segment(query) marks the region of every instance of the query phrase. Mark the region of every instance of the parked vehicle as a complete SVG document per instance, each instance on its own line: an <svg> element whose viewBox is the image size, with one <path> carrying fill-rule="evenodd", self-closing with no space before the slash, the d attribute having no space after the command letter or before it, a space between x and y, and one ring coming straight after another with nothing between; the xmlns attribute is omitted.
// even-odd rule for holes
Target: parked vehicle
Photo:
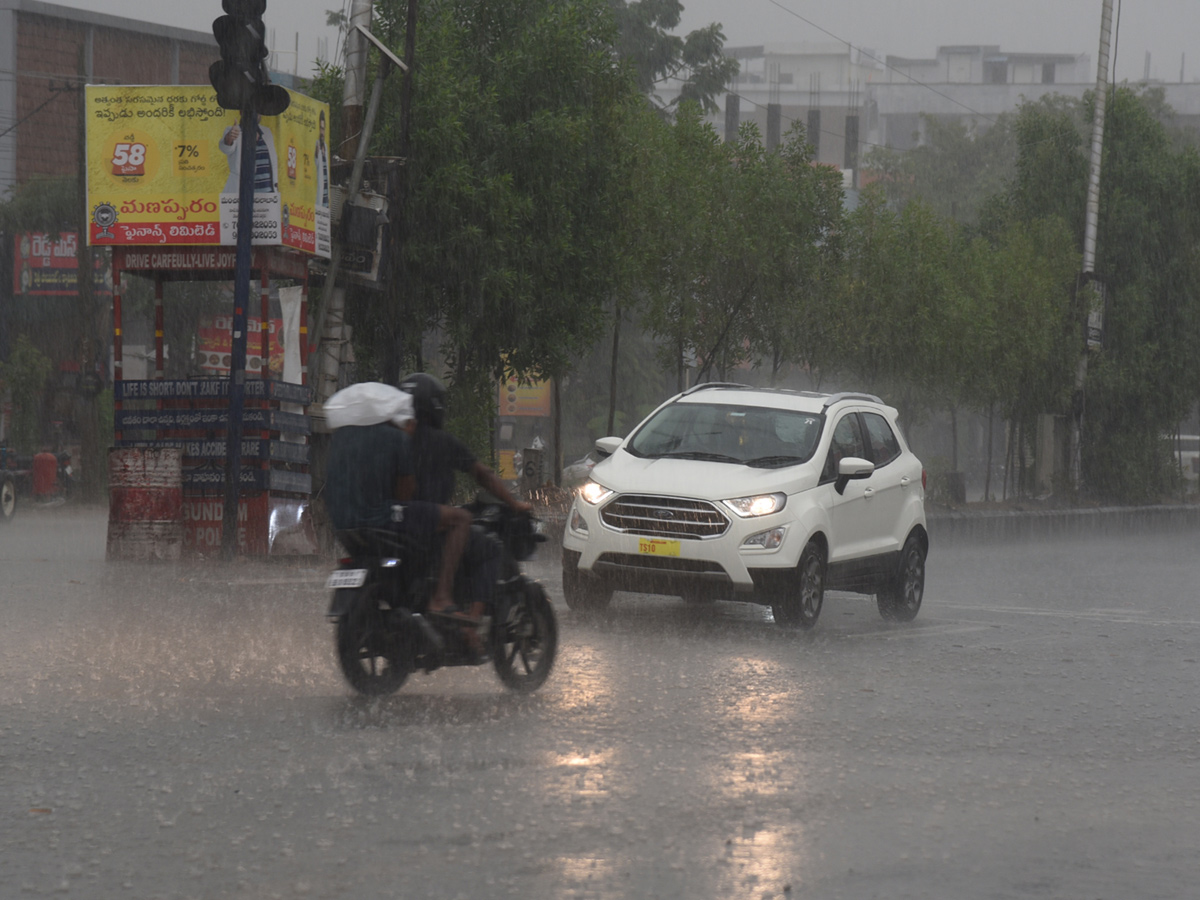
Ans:
<svg viewBox="0 0 1200 900"><path fill-rule="evenodd" d="M410 674L418 669L430 672L443 666L478 665L488 660L472 652L459 624L425 614L436 580L438 557L390 530L361 529L337 535L349 553L326 583L333 593L327 617L335 626L335 645L340 668L351 687L367 696L389 694L400 688ZM521 573L520 562L531 557L544 536L536 531L534 518L513 513L501 505L478 502L472 508L476 526L492 534L501 545L501 564L493 608L479 626L497 673L504 685L521 693L536 690L546 681L557 652L557 622L544 588ZM462 578L456 580L456 590L462 587Z"/></svg>
<svg viewBox="0 0 1200 900"><path fill-rule="evenodd" d="M17 499L16 483L12 474L7 471L0 471L0 523L6 523L12 520L15 514Z"/></svg>
<svg viewBox="0 0 1200 900"><path fill-rule="evenodd" d="M589 611L609 605L614 589L742 600L770 605L779 625L810 629L816 624L827 588L876 595L879 613L887 620L910 621L917 615L923 596L928 539L924 507L926 472L904 442L895 411L873 395L853 393L830 394L761 389L735 384L702 384L666 401L624 438L601 438L596 447L612 455L595 466L590 479L577 493L567 519L563 541L563 590L568 607Z"/></svg>
<svg viewBox="0 0 1200 900"><path fill-rule="evenodd" d="M39 503L58 504L73 498L75 491L75 475L70 453L65 452L53 453L45 452L34 455L21 456L5 450L5 462L1 467L13 481L16 495Z"/></svg>
<svg viewBox="0 0 1200 900"><path fill-rule="evenodd" d="M561 486L568 489L579 487L588 481L595 465L604 458L604 454L594 447L589 453L563 468L561 478Z"/></svg>

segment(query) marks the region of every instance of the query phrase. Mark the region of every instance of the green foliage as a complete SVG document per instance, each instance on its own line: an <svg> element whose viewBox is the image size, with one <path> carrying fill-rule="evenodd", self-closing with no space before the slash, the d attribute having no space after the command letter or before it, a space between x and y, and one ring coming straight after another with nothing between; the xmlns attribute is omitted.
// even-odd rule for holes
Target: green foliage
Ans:
<svg viewBox="0 0 1200 900"><path fill-rule="evenodd" d="M629 63L635 75L637 87L660 111L669 112L681 103L694 102L708 114L718 110L716 98L738 73L739 65L736 60L723 54L724 36L720 25L714 23L681 37L670 33L679 24L684 4L677 0L609 0L616 20L619 34L615 45L618 56ZM676 79L684 81L679 93L670 103L663 103L655 93L657 86Z"/></svg>
<svg viewBox="0 0 1200 900"><path fill-rule="evenodd" d="M899 207L914 200L920 200L941 217L965 224L973 224L990 198L1002 192L1015 171L1017 152L1011 115L1003 114L986 129L970 130L959 120L946 121L934 116L923 116L925 131L923 143L907 152L878 147L871 150L863 161L867 178L877 180L892 204Z"/></svg>
<svg viewBox="0 0 1200 900"><path fill-rule="evenodd" d="M1200 343L1200 211L1195 200L1200 193L1200 159L1194 146L1180 150L1163 119L1167 113L1159 92L1138 93L1123 87L1113 93L1108 107L1098 258L1109 288L1103 352L1089 366L1086 401L1084 463L1087 481L1103 494L1124 500L1156 499L1171 489L1173 472L1168 437L1200 399L1200 364L1195 349Z"/></svg>
<svg viewBox="0 0 1200 900"><path fill-rule="evenodd" d="M83 201L79 196L78 183L74 177L55 177L37 176L24 181L13 190L12 195L6 202L0 203L0 230L10 234L25 231L57 232L61 230L77 230Z"/></svg>
<svg viewBox="0 0 1200 900"><path fill-rule="evenodd" d="M517 0L500 8L481 0L436 0L421 5L410 134L401 139L401 78L390 79L371 150L389 156L408 146L403 203L394 207L395 269L387 292L360 295L351 307L365 366L423 368L436 334L452 391L452 424L486 458L498 376L560 377L567 409L566 445L585 444L608 427L612 339L620 331L614 416L621 433L694 364L698 378L742 378L751 365L773 384L794 373L886 394L911 414L938 407L995 411L1021 432L1032 433L1039 413L1069 413L1081 341L1082 303L1074 297L1086 198L1091 102L1047 96L977 132L929 118L925 145L904 154L877 152L870 159L877 178L852 212L844 211L840 172L815 164L802 128L769 153L751 125L726 144L703 117L732 70L719 67L722 39L718 25L678 38L679 0ZM1084 476L1104 497L1152 497L1169 475L1160 444L1200 395L1200 203L1200 155L1174 131L1161 93L1120 88L1110 104L1099 249L1101 274L1110 288L1104 352L1092 360L1086 402ZM694 76L671 120L644 101L661 77ZM374 30L391 46L403 45L406 2L383 0ZM341 71L327 66L318 71L314 91L333 103L341 95Z"/></svg>
<svg viewBox="0 0 1200 900"><path fill-rule="evenodd" d="M572 359L594 342L617 264L611 235L618 230L622 208L614 201L623 116L637 89L610 52L617 36L607 1L523 0L500 7L482 0L445 0L420 6L408 157L404 169L404 201L393 221L397 256L391 288L381 304L372 296L355 325L377 342L371 357L391 360L399 346L404 367L420 363L424 334L434 331L440 336L442 356L451 361L450 382L471 396L509 371L526 378L565 373ZM400 116L402 79L390 79L371 147L376 155L397 155L404 143ZM376 33L393 46L403 45L406 3L391 0L380 4ZM326 80L331 87L337 74L329 71Z"/></svg>
<svg viewBox="0 0 1200 900"><path fill-rule="evenodd" d="M344 68L319 58L315 63L316 71L306 88L306 93L314 99L327 103L330 107L332 114L328 123L328 147L337 149L343 141L341 116L335 112L341 108L344 92Z"/></svg>
<svg viewBox="0 0 1200 900"><path fill-rule="evenodd" d="M23 333L17 337L8 360L0 366L0 381L9 392L13 406L13 426L11 432L12 445L19 453L33 453L38 451L41 434L41 417L46 385L53 369L51 360L36 347Z"/></svg>

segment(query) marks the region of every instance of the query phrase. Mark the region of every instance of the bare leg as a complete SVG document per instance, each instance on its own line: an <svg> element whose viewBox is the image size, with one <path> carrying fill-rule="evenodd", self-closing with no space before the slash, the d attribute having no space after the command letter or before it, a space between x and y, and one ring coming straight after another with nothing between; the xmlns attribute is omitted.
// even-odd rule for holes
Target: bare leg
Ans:
<svg viewBox="0 0 1200 900"><path fill-rule="evenodd" d="M470 532L471 516L467 511L457 507L439 506L438 532L444 532L442 552L442 563L437 584L430 602L430 611L439 611L453 605L453 590L454 576L460 562Z"/></svg>

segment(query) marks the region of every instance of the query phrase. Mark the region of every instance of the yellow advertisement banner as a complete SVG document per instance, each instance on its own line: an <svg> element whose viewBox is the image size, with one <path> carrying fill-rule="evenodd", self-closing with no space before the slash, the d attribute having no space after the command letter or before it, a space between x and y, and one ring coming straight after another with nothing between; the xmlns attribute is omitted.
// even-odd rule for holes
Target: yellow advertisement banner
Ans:
<svg viewBox="0 0 1200 900"><path fill-rule="evenodd" d="M551 413L551 386L548 380L535 382L524 386L514 377L508 377L500 384L498 410L500 416L518 416L549 417Z"/></svg>
<svg viewBox="0 0 1200 900"><path fill-rule="evenodd" d="M134 86L92 85L85 87L89 225L88 241L94 246L174 244L235 246L241 151L240 114L217 106L215 90L208 86ZM262 118L255 144L253 245L283 245L326 258L330 255L328 105L290 90L291 104L282 115Z"/></svg>

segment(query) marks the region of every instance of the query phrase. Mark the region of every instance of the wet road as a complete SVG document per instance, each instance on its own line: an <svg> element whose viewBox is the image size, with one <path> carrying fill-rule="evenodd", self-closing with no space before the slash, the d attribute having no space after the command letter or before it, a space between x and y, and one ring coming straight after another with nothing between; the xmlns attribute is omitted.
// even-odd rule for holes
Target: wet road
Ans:
<svg viewBox="0 0 1200 900"><path fill-rule="evenodd" d="M539 695L506 694L490 668L417 675L394 697L366 702L351 695L336 670L324 607L324 565L239 562L231 566L116 566L103 563L104 513L23 508L0 542L0 895L111 898L481 897L708 898L1173 898L1194 896L1200 879L1200 610L1197 606L1197 534L934 549L924 610L912 626L886 626L870 600L832 593L812 635L782 634L762 608L620 595L609 615L589 621L564 609L552 559L534 567L552 589L563 641L557 669Z"/></svg>

